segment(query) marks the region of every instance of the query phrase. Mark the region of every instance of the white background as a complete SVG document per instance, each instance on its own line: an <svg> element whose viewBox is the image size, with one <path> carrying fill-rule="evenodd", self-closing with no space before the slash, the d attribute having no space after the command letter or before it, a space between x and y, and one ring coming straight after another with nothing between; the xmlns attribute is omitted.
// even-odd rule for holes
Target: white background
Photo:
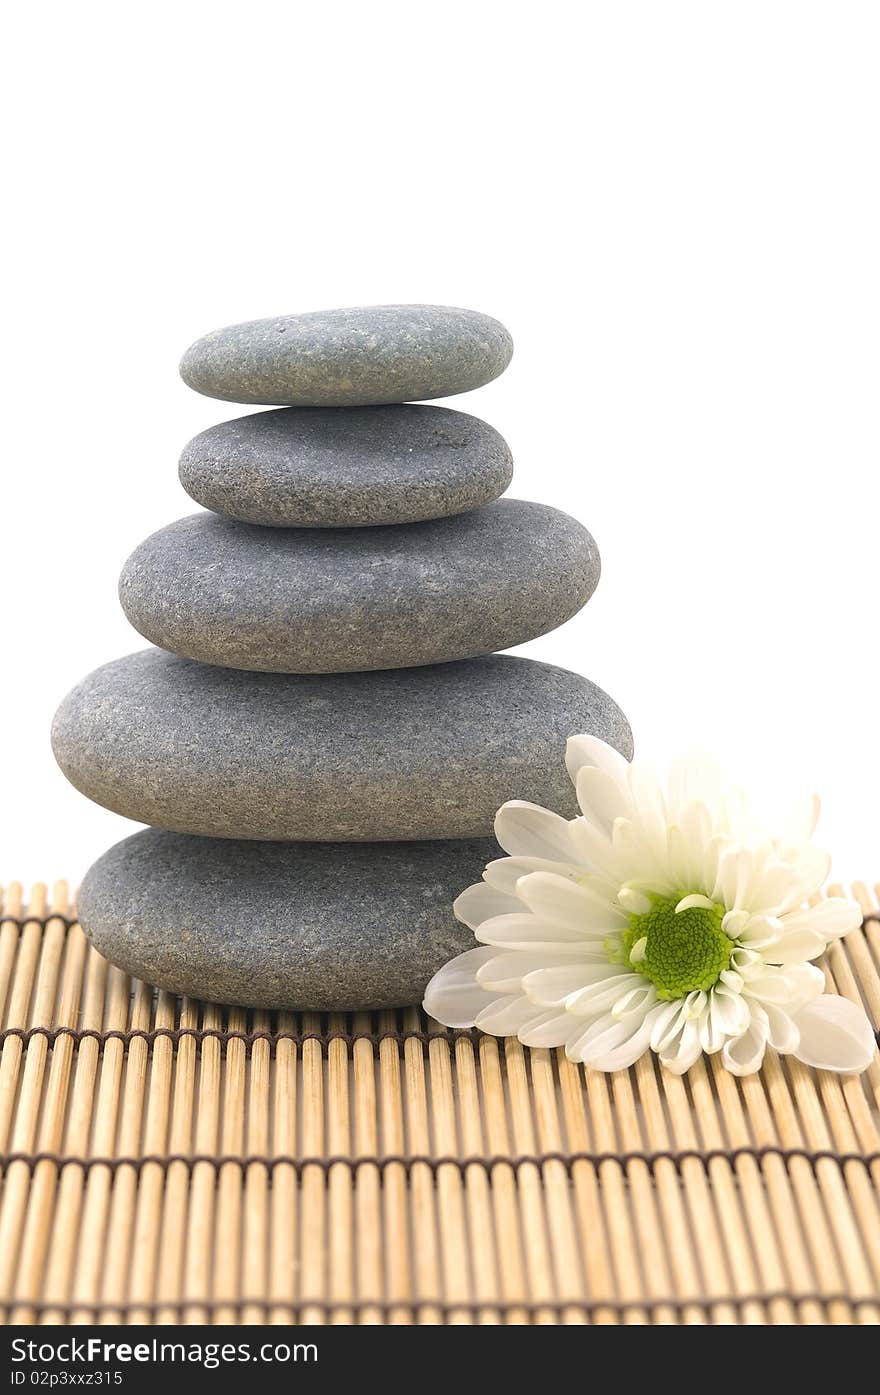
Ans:
<svg viewBox="0 0 880 1395"><path fill-rule="evenodd" d="M339 305L413 300L473 306L502 318L517 341L513 365L499 382L451 404L486 417L511 441L517 466L513 493L570 510L596 534L605 564L599 592L577 619L522 652L582 671L610 690L631 717L640 755L659 762L692 745L717 750L735 777L766 790L820 789L825 801L822 837L842 878L880 876L878 623L878 336L880 332L880 10L857 3L483 3L161 4L141 7L87 3L17 6L7 22L0 93L4 133L3 516L3 640L0 881L80 877L91 860L134 826L92 805L68 786L52 760L47 733L56 702L91 668L142 645L119 612L115 591L120 563L145 534L194 509L176 481L176 457L188 437L237 410L189 392L176 375L180 353L201 332L240 319Z"/></svg>

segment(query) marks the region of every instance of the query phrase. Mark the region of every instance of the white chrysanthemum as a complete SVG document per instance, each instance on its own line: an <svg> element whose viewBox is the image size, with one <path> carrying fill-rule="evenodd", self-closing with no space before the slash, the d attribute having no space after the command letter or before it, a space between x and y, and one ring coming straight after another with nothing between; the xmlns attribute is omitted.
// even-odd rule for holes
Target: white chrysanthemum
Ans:
<svg viewBox="0 0 880 1395"><path fill-rule="evenodd" d="M874 1036L864 1012L845 998L824 994L824 972L814 964L829 944L860 924L859 907L843 898L828 898L807 909L803 903L824 883L830 860L810 843L819 807L815 799L798 827L782 838L763 838L748 819L740 792L722 792L717 772L710 762L688 759L673 767L665 793L654 776L593 737L579 735L568 742L567 763L583 815L570 821L533 804L513 800L498 810L496 838L510 855L488 864L482 882L465 890L454 910L482 944L441 968L425 990L424 1010L443 1024L517 1036L528 1047L565 1047L568 1057L607 1072L628 1067L650 1047L670 1070L682 1074L702 1053L720 1052L726 1068L742 1076L758 1070L768 1044L813 1066L850 1073L864 1070L873 1058Z"/></svg>

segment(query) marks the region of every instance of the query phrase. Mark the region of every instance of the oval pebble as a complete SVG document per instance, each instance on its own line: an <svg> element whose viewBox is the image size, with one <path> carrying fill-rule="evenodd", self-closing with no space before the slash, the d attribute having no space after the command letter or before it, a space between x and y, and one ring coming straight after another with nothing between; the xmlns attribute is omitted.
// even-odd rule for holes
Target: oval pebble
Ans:
<svg viewBox="0 0 880 1395"><path fill-rule="evenodd" d="M149 829L110 848L87 873L77 899L82 928L102 954L126 972L175 994L257 1008L302 1011L374 1010L418 1004L429 979L442 964L475 944L473 933L453 917L452 904L457 895L480 877L485 863L502 854L492 839L372 844L221 842Z"/></svg>
<svg viewBox="0 0 880 1395"><path fill-rule="evenodd" d="M502 495L512 476L512 457L506 442L490 425L471 415L436 406L398 405L356 408L287 408L257 413L213 426L190 441L180 458L180 482L194 500L212 511L244 522L277 527L357 527L417 522L472 510Z"/></svg>
<svg viewBox="0 0 880 1395"><path fill-rule="evenodd" d="M588 531L567 515L544 505L505 499L469 513L425 523L350 530L267 529L202 513L179 520L147 538L125 563L119 583L120 602L131 624L148 640L172 652L210 664L257 671L292 673L340 673L431 664L487 654L521 644L561 625L586 603L599 580L599 553Z"/></svg>
<svg viewBox="0 0 880 1395"><path fill-rule="evenodd" d="M381 305L328 310L256 320L218 329L197 340L185 353L179 369L184 381L197 392L226 401L273 406L350 406L413 402L450 396L476 389L497 377L508 365L514 348L508 331L495 319L471 310L437 305Z"/></svg>
<svg viewBox="0 0 880 1395"><path fill-rule="evenodd" d="M90 799L138 822L206 836L268 840L349 841L491 837L497 808L510 798L532 800L571 818L579 811L564 765L565 740L572 733L590 732L631 756L631 733L622 712L604 692L576 673L522 658L502 655L424 668L328 676L261 674L211 667L150 648L115 661L93 672L66 697L55 717L52 736L56 758L69 780Z"/></svg>

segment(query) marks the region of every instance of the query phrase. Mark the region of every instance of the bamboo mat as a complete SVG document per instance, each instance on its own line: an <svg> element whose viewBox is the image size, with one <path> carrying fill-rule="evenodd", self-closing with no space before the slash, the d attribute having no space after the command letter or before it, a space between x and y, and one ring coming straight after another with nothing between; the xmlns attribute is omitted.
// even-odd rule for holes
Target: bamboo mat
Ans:
<svg viewBox="0 0 880 1395"><path fill-rule="evenodd" d="M87 945L61 883L53 889L9 887L0 912L0 1315L5 1322L198 1323L877 1323L880 1318L880 1061L860 1079L821 1074L769 1054L762 1074L738 1081L710 1061L699 1062L683 1080L661 1071L651 1056L612 1077L586 1071L557 1053L439 1027L415 1010L345 1018L259 1013L175 999L125 977ZM876 897L857 885L867 922L827 956L826 973L839 992L865 1001L874 1023L880 1022L880 924Z"/></svg>

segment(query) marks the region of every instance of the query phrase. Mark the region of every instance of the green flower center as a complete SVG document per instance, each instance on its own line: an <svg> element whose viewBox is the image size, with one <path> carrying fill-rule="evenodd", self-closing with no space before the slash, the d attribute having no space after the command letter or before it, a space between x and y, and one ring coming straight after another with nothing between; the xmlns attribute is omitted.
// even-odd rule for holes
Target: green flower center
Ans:
<svg viewBox="0 0 880 1395"><path fill-rule="evenodd" d="M720 907L692 907L678 913L674 910L679 899L652 897L652 908L646 913L629 915L629 928L623 932L624 963L654 983L659 999L675 1000L695 990L708 990L717 982L721 973L729 966L734 943L720 927L725 911Z"/></svg>

